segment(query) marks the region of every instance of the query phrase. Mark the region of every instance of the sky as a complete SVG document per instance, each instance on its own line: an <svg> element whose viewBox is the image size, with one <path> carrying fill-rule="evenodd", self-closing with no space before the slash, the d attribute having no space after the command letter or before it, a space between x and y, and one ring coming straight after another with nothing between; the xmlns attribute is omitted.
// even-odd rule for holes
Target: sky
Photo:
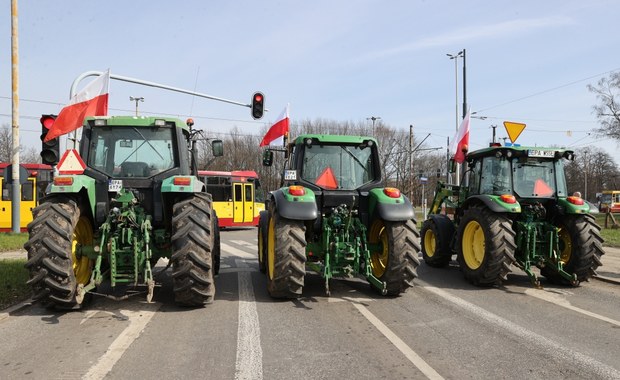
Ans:
<svg viewBox="0 0 620 380"><path fill-rule="evenodd" d="M593 134L598 125L592 107L598 101L586 87L620 68L619 34L617 24L620 2L614 0L486 1L387 1L383 0L243 1L119 1L67 1L23 0L18 2L19 90L20 137L22 145L40 148L40 114L57 113L68 101L72 82L82 73L94 70L163 84L249 104L254 91L263 91L269 111L259 122L252 119L248 108L114 80L110 82L109 115L134 114L136 105L128 97L145 97L138 110L145 115L161 114L195 118L195 127L208 131L215 137L236 127L247 135L258 135L278 117L288 102L292 121L322 119L370 123L369 117L380 117L379 122L407 132L412 124L417 140L425 139L426 148L445 148L447 138L453 139L463 104L463 59L451 60L447 55L466 49L466 99L475 117L471 121L470 150L487 147L495 124L498 139L508 136L502 122L509 121L527 124L517 143L538 146L553 145L579 149L590 146L602 147L619 162L617 143ZM11 125L11 1L1 0L0 21L0 50L4 59L0 60L0 125ZM93 77L78 83L80 89Z"/></svg>

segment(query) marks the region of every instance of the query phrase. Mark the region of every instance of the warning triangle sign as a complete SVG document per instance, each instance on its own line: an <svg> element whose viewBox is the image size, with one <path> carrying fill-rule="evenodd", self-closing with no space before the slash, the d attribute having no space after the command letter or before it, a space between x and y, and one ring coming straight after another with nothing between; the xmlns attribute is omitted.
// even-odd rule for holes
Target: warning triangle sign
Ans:
<svg viewBox="0 0 620 380"><path fill-rule="evenodd" d="M517 139L526 127L526 124L507 121L503 123L510 139L513 144L515 143Z"/></svg>
<svg viewBox="0 0 620 380"><path fill-rule="evenodd" d="M70 149L65 152L59 162L57 167L59 174L81 174L85 171L86 166L76 149Z"/></svg>
<svg viewBox="0 0 620 380"><path fill-rule="evenodd" d="M338 187L337 181L331 167L328 167L317 177L316 184L326 189L337 189Z"/></svg>

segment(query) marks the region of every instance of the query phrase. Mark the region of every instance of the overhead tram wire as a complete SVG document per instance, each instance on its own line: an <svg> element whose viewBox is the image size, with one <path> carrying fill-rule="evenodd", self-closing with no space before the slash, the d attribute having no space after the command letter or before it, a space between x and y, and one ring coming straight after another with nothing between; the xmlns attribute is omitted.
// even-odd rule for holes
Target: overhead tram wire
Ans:
<svg viewBox="0 0 620 380"><path fill-rule="evenodd" d="M620 68L616 68L596 75L574 81L569 83L545 90L529 95L522 97L493 106L478 110L476 110L476 113L482 112L516 102L547 93L582 82L588 80L606 75L613 72L620 71Z"/></svg>

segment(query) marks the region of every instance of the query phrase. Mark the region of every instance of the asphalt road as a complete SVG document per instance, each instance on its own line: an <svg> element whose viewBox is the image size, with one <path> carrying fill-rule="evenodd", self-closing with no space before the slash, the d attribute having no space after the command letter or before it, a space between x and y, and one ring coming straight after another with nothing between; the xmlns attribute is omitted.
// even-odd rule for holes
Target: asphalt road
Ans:
<svg viewBox="0 0 620 380"><path fill-rule="evenodd" d="M50 311L36 304L22 308L0 318L0 379L140 379L144 378L267 379L488 379L511 378L552 379L620 379L620 285L593 280L576 289L545 284L542 290L532 289L526 275L516 270L502 288L480 289L467 284L456 266L441 270L421 265L416 286L400 297L388 298L377 295L363 279L339 279L331 282L332 297L325 297L322 279L308 273L302 299L286 301L272 300L267 293L265 276L258 271L256 256L256 229L222 230L222 270L217 279L216 302L202 309L180 308L174 304L168 273L162 276L163 285L156 289L154 303L148 304L140 295L121 302L96 297L86 309L74 312Z"/></svg>

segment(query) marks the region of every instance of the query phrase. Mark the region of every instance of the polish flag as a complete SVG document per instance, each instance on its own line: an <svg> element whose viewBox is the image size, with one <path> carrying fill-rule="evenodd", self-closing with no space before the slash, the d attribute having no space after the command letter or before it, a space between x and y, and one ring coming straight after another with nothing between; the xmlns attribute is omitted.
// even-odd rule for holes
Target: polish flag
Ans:
<svg viewBox="0 0 620 380"><path fill-rule="evenodd" d="M455 137L452 141L450 148L450 152L454 159L457 163L461 163L465 161L466 154L469 149L469 141L470 119L470 111L469 108L458 129Z"/></svg>
<svg viewBox="0 0 620 380"><path fill-rule="evenodd" d="M288 135L289 129L289 105L287 105L281 115L279 116L278 121L272 125L260 143L259 148L267 145L272 146L284 146L284 136Z"/></svg>
<svg viewBox="0 0 620 380"><path fill-rule="evenodd" d="M108 112L108 99L110 71L109 70L90 83L80 92L76 94L64 108L60 112L46 136L44 141L48 141L57 137L75 130L82 126L83 120L89 116L106 116Z"/></svg>

